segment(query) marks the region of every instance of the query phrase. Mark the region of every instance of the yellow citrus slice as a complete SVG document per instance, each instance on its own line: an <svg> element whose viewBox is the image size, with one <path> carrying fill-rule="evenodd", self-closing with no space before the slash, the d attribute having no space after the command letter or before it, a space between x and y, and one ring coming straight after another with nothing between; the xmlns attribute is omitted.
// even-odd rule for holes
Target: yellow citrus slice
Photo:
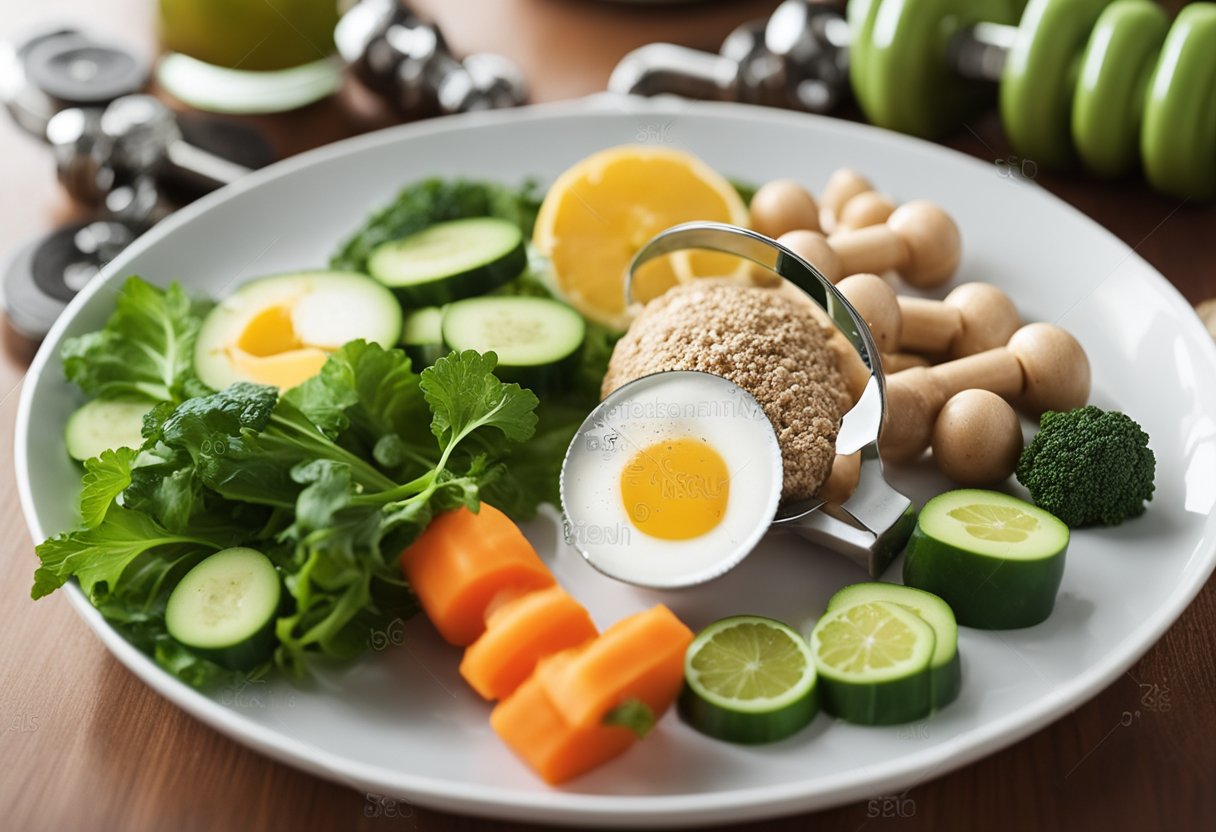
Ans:
<svg viewBox="0 0 1216 832"><path fill-rule="evenodd" d="M565 299L591 320L620 330L627 326L630 317L625 300L626 271L633 256L654 235L671 226L688 221L703 220L747 225L748 213L745 204L727 180L695 156L677 149L624 145L595 153L563 172L550 189L539 211L532 243L549 258L556 286ZM728 256L699 253L654 261L635 275L634 294L639 301L649 300L678 283L735 268L738 262Z"/></svg>

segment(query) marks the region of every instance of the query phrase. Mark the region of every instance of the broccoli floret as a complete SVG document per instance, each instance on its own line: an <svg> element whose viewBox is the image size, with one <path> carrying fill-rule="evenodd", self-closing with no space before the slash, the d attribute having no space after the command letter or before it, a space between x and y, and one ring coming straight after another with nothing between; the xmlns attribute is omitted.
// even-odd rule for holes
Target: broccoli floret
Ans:
<svg viewBox="0 0 1216 832"><path fill-rule="evenodd" d="M1016 471L1017 478L1029 491L1035 503L1072 527L1098 523L1114 526L1143 513L1154 492L1155 456L1147 444L1149 438L1138 423L1121 412L1103 410L1093 405L1064 412L1046 412L1041 418L1040 431L1021 454Z"/></svg>

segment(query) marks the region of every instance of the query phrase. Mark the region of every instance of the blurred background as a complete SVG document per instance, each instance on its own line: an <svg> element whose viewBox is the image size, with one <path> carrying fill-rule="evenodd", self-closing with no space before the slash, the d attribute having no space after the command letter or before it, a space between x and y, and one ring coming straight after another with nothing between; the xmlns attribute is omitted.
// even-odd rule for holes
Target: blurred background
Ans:
<svg viewBox="0 0 1216 832"><path fill-rule="evenodd" d="M1170 277L1195 304L1215 292L1211 274L1170 256L1213 226L1208 200L1216 186L1216 70L1212 4L1120 0L1118 14L1103 0L1001 0L976 3L905 0L894 34L871 28L879 1L733 0L658 3L597 0L80 0L6 1L0 20L0 89L9 117L0 119L0 251L6 331L34 344L66 301L105 261L167 212L248 170L317 146L389 125L452 113L566 99L601 92L682 95L757 103L869 122L934 139L991 162L1002 177L1044 185L1104 224ZM1150 76L1169 93L1158 109L1156 146L1139 146L1140 122L1154 119L1145 98ZM1101 84L1072 100L1082 60L1099 63ZM1089 119L1062 136L1052 122L1066 124L1070 110ZM1008 72L1006 58L1019 49L1028 68ZM1153 75L1157 63L1170 67L1170 78ZM1166 232L1153 231L1168 216Z"/></svg>

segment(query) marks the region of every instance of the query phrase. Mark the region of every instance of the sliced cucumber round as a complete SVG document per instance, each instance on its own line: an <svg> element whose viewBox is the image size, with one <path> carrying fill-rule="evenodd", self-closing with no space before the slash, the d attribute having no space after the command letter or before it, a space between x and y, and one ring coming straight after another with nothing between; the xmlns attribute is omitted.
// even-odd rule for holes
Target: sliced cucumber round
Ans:
<svg viewBox="0 0 1216 832"><path fill-rule="evenodd" d="M397 345L401 334L402 310L395 296L378 282L360 273L320 271L291 273L261 278L245 284L220 302L206 315L195 345L194 366L201 381L218 390L238 381L251 381L287 389L318 373L330 352L357 338L388 348Z"/></svg>
<svg viewBox="0 0 1216 832"><path fill-rule="evenodd" d="M687 650L685 661L685 687L678 701L679 714L695 729L715 738L738 743L761 743L779 740L792 735L809 723L818 712L815 664L804 638L782 622L758 616L735 616L715 622L698 634Z"/></svg>
<svg viewBox="0 0 1216 832"><path fill-rule="evenodd" d="M903 606L882 601L868 601L830 610L817 622L810 639L810 647L816 663L823 706L826 711L846 721L868 725L885 725L914 721L928 716L932 712L931 669L935 646L934 630L917 615Z"/></svg>
<svg viewBox="0 0 1216 832"><path fill-rule="evenodd" d="M537 389L559 386L577 369L586 329L582 316L569 306L552 299L522 296L472 298L447 305L444 309L442 321L443 342L452 350L494 351L498 357L496 373L502 380Z"/></svg>
<svg viewBox="0 0 1216 832"><path fill-rule="evenodd" d="M207 557L186 574L171 593L167 603L165 618L168 633L179 642L202 656L231 669L248 669L269 657L275 645L274 625L281 599L281 580L275 567L265 555L251 548L238 547L223 550Z"/></svg>
<svg viewBox="0 0 1216 832"><path fill-rule="evenodd" d="M443 310L439 307L423 307L407 314L404 320L402 335L402 347L411 360L414 371L419 372L450 352L443 342L442 333Z"/></svg>
<svg viewBox="0 0 1216 832"><path fill-rule="evenodd" d="M126 447L139 449L144 441L141 434L144 416L152 407L151 403L140 401L94 399L79 408L69 417L65 430L65 444L69 455L75 460L84 461L100 455L103 451Z"/></svg>
<svg viewBox="0 0 1216 832"><path fill-rule="evenodd" d="M1063 574L1069 538L1069 528L1055 516L1031 504L999 492L966 489L947 492L930 500L922 510L905 553L903 577L905 584L933 593L948 603L961 625L983 629L1010 629L1032 626L1045 620L1052 611Z"/></svg>
<svg viewBox="0 0 1216 832"><path fill-rule="evenodd" d="M432 306L487 293L520 275L528 265L524 236L519 227L510 221L491 217L475 217L438 223L406 237L381 244L369 256L367 269L371 275L398 294L407 307Z"/></svg>
<svg viewBox="0 0 1216 832"><path fill-rule="evenodd" d="M843 587L828 601L827 611L870 601L883 601L900 605L914 612L934 630L935 647L930 670L933 709L940 709L957 698L961 687L961 661L958 649L958 629L954 613L942 599L932 593L911 587L881 582L866 582Z"/></svg>

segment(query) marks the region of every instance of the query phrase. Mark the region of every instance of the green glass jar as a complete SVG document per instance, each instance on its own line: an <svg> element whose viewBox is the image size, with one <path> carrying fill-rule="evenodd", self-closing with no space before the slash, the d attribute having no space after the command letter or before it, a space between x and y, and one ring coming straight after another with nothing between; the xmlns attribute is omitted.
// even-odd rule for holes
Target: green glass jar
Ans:
<svg viewBox="0 0 1216 832"><path fill-rule="evenodd" d="M158 81L170 92L195 107L222 112L271 112L297 108L334 92L341 78L341 64L335 53L334 30L344 5L338 0L159 0L161 42L167 52L158 69Z"/></svg>

